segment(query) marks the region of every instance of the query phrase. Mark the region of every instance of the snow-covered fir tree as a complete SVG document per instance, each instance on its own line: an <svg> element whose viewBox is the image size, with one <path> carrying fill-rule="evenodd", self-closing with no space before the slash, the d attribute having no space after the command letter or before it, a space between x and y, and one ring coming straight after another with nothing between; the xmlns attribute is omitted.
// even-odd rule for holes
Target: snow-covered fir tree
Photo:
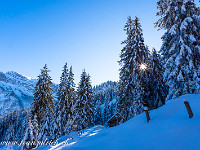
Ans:
<svg viewBox="0 0 200 150"><path fill-rule="evenodd" d="M64 133L64 128L67 123L69 111L68 107L68 103L67 86L69 74L68 68L66 63L63 68L63 71L60 78L60 82L58 91L57 96L58 94L58 101L56 107L54 118L54 122L55 130L58 130L57 136L56 137L62 136L66 133Z"/></svg>
<svg viewBox="0 0 200 150"><path fill-rule="evenodd" d="M55 140L51 137L54 136L50 133L52 133L52 128L51 124L52 120L51 114L48 112L51 111L47 109L45 110L46 116L41 120L42 122L42 124L40 128L41 128L38 136L38 140L41 141L41 142Z"/></svg>
<svg viewBox="0 0 200 150"><path fill-rule="evenodd" d="M157 53L157 51L153 47L152 53L150 57L150 61L149 65L150 69L150 93L151 91L150 96L149 98L151 103L151 108L149 109L154 109L159 107L165 104L165 102L168 92L168 88L166 84L164 82L163 77L163 73L164 71L163 66L161 62L161 55Z"/></svg>
<svg viewBox="0 0 200 150"><path fill-rule="evenodd" d="M140 86L137 86L137 90L135 91L137 91L136 95L137 93L137 98L141 100L143 104L143 106L148 107L150 109L152 109L152 104L153 102L151 98L150 97L151 90L150 79L150 75L151 69L149 65L150 61L149 57L149 53L148 46L145 46L146 50L146 52L143 52L144 54L142 63L140 64L138 69L137 70L137 75L138 85Z"/></svg>
<svg viewBox="0 0 200 150"><path fill-rule="evenodd" d="M67 62L64 66L62 74L60 80L59 88L58 93L58 101L56 107L55 115L53 125L53 132L55 137L54 137L55 139L59 137L69 133L71 130L69 123L73 119L72 117L72 113L71 109L74 103L76 97L75 90L74 76L73 71L71 66L69 71L67 67Z"/></svg>
<svg viewBox="0 0 200 150"><path fill-rule="evenodd" d="M13 113L8 114L4 114L4 116L0 116L3 118L0 121L0 141L15 141L20 143L23 140L25 133L28 121L28 111L26 109L22 109L22 110L11 112Z"/></svg>
<svg viewBox="0 0 200 150"><path fill-rule="evenodd" d="M30 111L29 111L25 109L23 110L21 110L19 114L19 123L20 123L19 127L17 131L18 131L17 136L18 134L18 140L16 141L20 142L21 142L21 141L24 137L26 130L29 120L29 117Z"/></svg>
<svg viewBox="0 0 200 150"><path fill-rule="evenodd" d="M96 105L94 109L95 115L94 113L95 120L94 118L95 122L94 120L95 124L96 125L103 124L102 114L102 110L100 106L102 105L100 105L101 103L99 99L96 103Z"/></svg>
<svg viewBox="0 0 200 150"><path fill-rule="evenodd" d="M9 124L9 127L6 133L5 139L7 140L5 141L15 141L16 137L15 131L15 127L13 123L11 121Z"/></svg>
<svg viewBox="0 0 200 150"><path fill-rule="evenodd" d="M93 87L94 102L95 118L95 124L102 124L106 123L109 118L110 120L110 116L113 116L116 112L116 100L118 97L118 82L107 81L107 82L102 83ZM109 116L105 115L107 116L104 115L105 111L104 108L110 108L108 109L107 109L106 113ZM103 119L106 117L108 119ZM107 105L107 107L104 106ZM105 120L107 121L104 121Z"/></svg>
<svg viewBox="0 0 200 150"><path fill-rule="evenodd" d="M200 65L200 34L199 30L200 26L199 19L199 8L195 5L194 0L161 0L158 2L158 6L159 12L156 14L161 18L156 22L156 26L160 29L166 29L166 32L162 38L163 42L160 52L162 55L162 60L165 68L164 77L166 82L169 87L169 93L167 99L175 98L184 94L191 94L200 92L200 80L199 82L200 75L199 71Z"/></svg>
<svg viewBox="0 0 200 150"><path fill-rule="evenodd" d="M23 141L23 145L22 149L24 150L28 150L36 147L36 144L34 142L36 141L35 137L33 133L33 127L32 122L30 117L29 120L25 135Z"/></svg>
<svg viewBox="0 0 200 150"><path fill-rule="evenodd" d="M20 126L19 121L19 116L18 118L19 114L18 111L15 111L13 112L6 117L6 119L8 119L6 124L8 125L5 131L6 131L5 133L5 137L4 137L6 141L18 141L19 137L18 133L17 135L19 128L19 124Z"/></svg>
<svg viewBox="0 0 200 150"><path fill-rule="evenodd" d="M104 120L104 124L110 119L111 115L111 111L109 103L110 102L109 99L106 99L104 106L103 117L104 117L103 122Z"/></svg>
<svg viewBox="0 0 200 150"><path fill-rule="evenodd" d="M41 73L38 77L38 80L35 87L34 99L32 104L31 113L33 119L34 115L38 116L37 117L38 123L40 125L42 125L42 120L44 120L46 113L50 113L52 117L53 113L54 104L53 99L54 101L53 92L51 86L52 82L50 81L52 80L48 73L49 71L47 68L47 67L46 63L42 70L41 68ZM49 112L45 111L48 110Z"/></svg>
<svg viewBox="0 0 200 150"><path fill-rule="evenodd" d="M47 65L46 64L42 70L41 69L41 73L38 77L38 80L35 87L34 100L32 104L31 111L31 118L34 119L35 114L37 117L37 121L39 125L40 131L39 135L38 140L50 140L51 138L50 131L51 133L50 126L50 121L53 117L54 102L52 101L54 100L53 96L53 92L51 86L52 85L51 78L48 73L50 71L47 69Z"/></svg>
<svg viewBox="0 0 200 150"><path fill-rule="evenodd" d="M110 108L110 112L111 118L116 112L116 101L115 103L111 103Z"/></svg>
<svg viewBox="0 0 200 150"><path fill-rule="evenodd" d="M68 113L68 117L67 124L65 126L65 133L68 134L70 133L72 129L70 128L69 128L71 123L73 122L73 117L74 117L72 112L74 111L72 109L75 104L76 99L77 95L75 90L74 75L73 70L71 65L69 72L69 76L68 78L67 89L66 87L68 98L68 102L67 107L69 111Z"/></svg>
<svg viewBox="0 0 200 150"><path fill-rule="evenodd" d="M33 130L34 144L35 148L37 145L38 138L40 131L38 123L36 113L34 116L34 119L32 120Z"/></svg>
<svg viewBox="0 0 200 150"><path fill-rule="evenodd" d="M77 130L80 134L85 128L90 127L94 125L94 113L93 100L92 85L91 87L90 77L85 71L84 69L81 75L81 79L79 83L78 89L77 91L78 97L73 107L73 114L74 116L73 123L72 123L76 131Z"/></svg>
<svg viewBox="0 0 200 150"><path fill-rule="evenodd" d="M117 99L118 93L118 82L108 81L103 83L102 83L99 85L94 86L93 89L94 100L94 104L95 106L97 102L100 101L100 104L104 104L106 99L109 98L110 98L110 102L111 101L115 99Z"/></svg>
<svg viewBox="0 0 200 150"><path fill-rule="evenodd" d="M61 138L61 128L60 130L61 122L61 117L57 111L56 112L57 108L57 102L55 105L55 111L53 120L51 124L51 130L52 140L57 140L60 136Z"/></svg>
<svg viewBox="0 0 200 150"><path fill-rule="evenodd" d="M143 105L145 98L144 94L148 94L143 91L144 89L144 85L145 81L141 81L145 79L144 74L139 67L143 64L145 64L149 55L149 52L144 43L143 35L141 26L139 22L139 18L135 17L135 20L132 20L131 17L128 17L128 20L125 26L124 30L125 30L127 35L127 39L121 43L126 45L124 47L121 51L121 55L120 56L121 60L119 62L121 67L120 70L119 92L119 99L117 103L118 105L118 109L122 115L123 117L123 121L126 121L143 111Z"/></svg>

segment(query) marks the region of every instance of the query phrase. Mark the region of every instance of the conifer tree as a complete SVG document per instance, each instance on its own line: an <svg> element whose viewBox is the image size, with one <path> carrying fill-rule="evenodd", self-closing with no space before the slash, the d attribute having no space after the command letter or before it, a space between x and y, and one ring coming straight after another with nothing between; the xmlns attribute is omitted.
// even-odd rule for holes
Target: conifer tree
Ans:
<svg viewBox="0 0 200 150"><path fill-rule="evenodd" d="M7 130L5 139L7 140L5 141L15 141L16 136L14 128L14 126L10 121L9 125L10 124L8 129Z"/></svg>
<svg viewBox="0 0 200 150"><path fill-rule="evenodd" d="M74 106L76 98L76 93L75 89L74 76L72 68L72 66L71 66L69 71L69 75L68 79L67 88L66 87L68 98L67 106L68 112L68 117L67 124L65 126L65 133L69 134L71 131L72 130L68 128L70 124L73 120L73 115L72 111L73 113L72 107Z"/></svg>
<svg viewBox="0 0 200 150"><path fill-rule="evenodd" d="M163 55L162 60L164 64L165 71L164 76L166 82L169 87L169 93L167 99L175 98L184 94L191 93L189 94L196 93L200 93L200 80L199 82L200 75L199 71L200 65L200 44L199 39L200 35L199 28L200 26L198 18L199 18L199 8L195 6L194 0L160 0L158 3L158 7L159 11L156 15L161 17L156 23L156 26L160 29L166 29L166 32L162 38L163 42L160 52Z"/></svg>
<svg viewBox="0 0 200 150"><path fill-rule="evenodd" d="M29 120L25 135L23 141L23 150L28 150L34 148L34 144L32 144L36 141L34 136L33 133L33 127L32 122L30 117Z"/></svg>
<svg viewBox="0 0 200 150"><path fill-rule="evenodd" d="M73 111L74 118L73 120L73 124L78 132L82 132L85 128L90 127L94 125L94 112L92 104L93 104L93 97L92 88L90 80L90 76L83 70L83 71L81 75L81 79L79 83L77 94L78 94L78 97L74 106Z"/></svg>
<svg viewBox="0 0 200 150"><path fill-rule="evenodd" d="M32 116L32 120L35 114L37 116L38 124L41 125L43 124L42 119L43 121L47 113L53 115L54 102L53 101L53 91L51 87L52 81L51 83L51 78L48 73L49 71L47 68L47 67L46 63L44 67L41 71L41 73L38 77L38 80L35 87L34 100L32 104L31 112Z"/></svg>
<svg viewBox="0 0 200 150"><path fill-rule="evenodd" d="M165 104L165 100L167 96L168 92L168 88L166 84L164 83L163 78L163 73L164 71L163 66L161 62L161 58L160 54L158 54L154 47L152 53L150 57L150 63L149 65L151 69L150 78L150 87L151 91L150 98L152 109L157 108Z"/></svg>
<svg viewBox="0 0 200 150"><path fill-rule="evenodd" d="M119 99L117 103L118 104L118 108L123 117L123 121L126 121L143 111L143 104L146 97L144 97L145 92L144 91L144 83L146 82L144 76L143 72L141 72L140 65L146 63L149 55L149 52L144 43L143 35L141 25L139 22L139 18L135 17L135 20L132 20L131 17L128 17L128 20L125 26L124 30L126 31L127 37L127 39L121 44L125 44L124 48L121 50L121 54L120 56L121 60L119 62L121 67L120 70L119 92Z"/></svg>
<svg viewBox="0 0 200 150"><path fill-rule="evenodd" d="M59 116L57 105L58 107L57 103L58 104L57 102L55 105L55 111L53 120L51 124L51 130L52 128L51 132L52 136L52 140L57 140L60 136L61 138L61 127L60 129L61 125L61 119L62 121L60 114Z"/></svg>
<svg viewBox="0 0 200 150"><path fill-rule="evenodd" d="M75 94L75 90L74 75L72 70L72 66L71 66L69 71L68 72L67 64L67 62L64 66L62 74L60 80L59 88L58 93L58 103L56 107L55 117L54 122L54 130L56 131L52 131L56 134L55 137L57 138L60 136L67 134L70 132L69 125L69 123L72 119L72 113L71 109L75 100L76 96Z"/></svg>
<svg viewBox="0 0 200 150"><path fill-rule="evenodd" d="M19 129L18 132L20 135L19 142L21 142L21 141L24 137L28 124L29 120L29 114L30 112L25 109L22 111L21 118L21 124Z"/></svg>
<svg viewBox="0 0 200 150"><path fill-rule="evenodd" d="M68 102L67 88L69 73L67 65L67 63L66 63L63 68L63 70L62 74L60 78L60 82L58 91L57 96L58 94L58 103L56 109L57 107L55 115L58 115L56 116L55 116L54 125L58 127L59 128L59 132L58 134L57 132L58 136L63 136L65 134L64 129L64 128L67 123L69 111L67 108Z"/></svg>
<svg viewBox="0 0 200 150"><path fill-rule="evenodd" d="M110 113L111 117L116 113L116 103L111 103L110 109Z"/></svg>
<svg viewBox="0 0 200 150"><path fill-rule="evenodd" d="M68 82L68 88L69 102L69 107L72 107L75 102L76 94L75 90L75 86L76 86L74 82L74 75L73 71L72 66L70 68Z"/></svg>
<svg viewBox="0 0 200 150"><path fill-rule="evenodd" d="M95 119L95 125L103 124L102 115L102 111L100 105L101 103L99 99L96 103L95 110L95 115L94 113Z"/></svg>
<svg viewBox="0 0 200 150"><path fill-rule="evenodd" d="M104 117L104 124L110 119L111 115L111 111L109 103L109 100L107 99L105 100L104 109L103 115Z"/></svg>
<svg viewBox="0 0 200 150"><path fill-rule="evenodd" d="M34 119L32 120L33 130L34 143L33 147L35 148L37 145L37 144L39 133L40 132L38 123L36 113L34 116Z"/></svg>
<svg viewBox="0 0 200 150"><path fill-rule="evenodd" d="M34 96L34 100L32 104L31 113L31 117L34 121L36 115L37 119L37 122L39 125L40 132L38 136L38 140L42 141L43 140L50 140L51 138L50 121L53 117L54 102L53 101L53 91L51 87L52 84L51 79L51 78L48 73L50 71L47 69L47 65L46 64L42 70L41 69L41 73L38 77L38 82L36 83ZM37 129L34 131L37 132ZM37 134L36 132L35 134Z"/></svg>
<svg viewBox="0 0 200 150"><path fill-rule="evenodd" d="M53 140L52 136L54 136L50 133L52 133L51 123L52 119L51 115L49 114L49 110L45 110L46 114L47 115L43 118L42 119L43 124L42 124L39 135L38 136L38 140L42 142Z"/></svg>

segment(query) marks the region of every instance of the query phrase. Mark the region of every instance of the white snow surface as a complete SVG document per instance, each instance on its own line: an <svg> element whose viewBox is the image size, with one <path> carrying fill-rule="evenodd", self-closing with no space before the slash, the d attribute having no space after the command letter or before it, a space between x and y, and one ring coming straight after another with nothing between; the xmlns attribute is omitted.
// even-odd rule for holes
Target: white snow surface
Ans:
<svg viewBox="0 0 200 150"><path fill-rule="evenodd" d="M196 150L200 149L200 99L200 95L190 95L188 94L172 100L168 101L165 106L159 108L155 110L150 111L150 115L151 119L149 123L146 122L145 112L120 125L110 128L106 128L103 126L96 126L89 129L85 130L84 134L79 137L76 132L73 132L69 135L61 137L58 142L55 146L41 146L35 149L38 150L65 150L63 149L72 150ZM188 100L194 114L193 118L189 119L187 111L184 104L184 100ZM70 138L73 137L73 140Z"/></svg>

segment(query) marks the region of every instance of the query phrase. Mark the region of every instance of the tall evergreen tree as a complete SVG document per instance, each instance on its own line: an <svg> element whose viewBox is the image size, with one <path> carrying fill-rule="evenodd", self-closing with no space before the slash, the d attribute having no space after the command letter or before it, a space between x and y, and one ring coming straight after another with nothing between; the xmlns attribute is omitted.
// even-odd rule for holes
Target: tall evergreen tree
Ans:
<svg viewBox="0 0 200 150"><path fill-rule="evenodd" d="M58 94L58 103L57 103L55 115L54 120L54 126L57 127L58 127L59 132L57 133L58 137L61 136L65 135L64 128L65 130L65 126L67 123L69 111L68 106L68 101L67 88L69 73L67 65L67 63L66 63L63 68L63 71L60 78L60 82L58 91L57 96ZM56 127L55 130L57 130Z"/></svg>
<svg viewBox="0 0 200 150"><path fill-rule="evenodd" d="M164 82L163 77L163 73L164 71L163 66L161 62L161 58L160 54L158 54L156 50L153 47L152 53L150 57L150 61L149 65L151 69L150 78L150 87L151 95L150 93L151 108L157 108L165 104L165 100L167 96L168 92L168 88L166 84Z"/></svg>
<svg viewBox="0 0 200 150"><path fill-rule="evenodd" d="M38 77L38 82L36 83L34 96L34 100L32 104L31 113L31 117L32 119L36 119L36 118L33 117L35 116L37 117L37 121L39 125L40 131L39 135L38 136L38 140L50 140L51 138L50 131L51 133L50 126L50 119L54 118L53 117L54 106L53 97L53 91L51 87L52 84L51 79L51 78L48 73L49 71L47 68L47 67L46 63L44 67L41 71L41 73Z"/></svg>
<svg viewBox="0 0 200 150"><path fill-rule="evenodd" d="M69 75L68 79L67 88L66 87L68 98L68 102L67 106L68 112L68 117L67 124L65 126L65 133L69 134L72 131L70 130L72 129L68 128L70 124L73 120L73 113L72 108L75 104L76 96L75 85L74 80L74 76L72 68L72 66L71 66L69 71Z"/></svg>
<svg viewBox="0 0 200 150"><path fill-rule="evenodd" d="M189 94L196 93L200 93L200 80L199 82L200 75L199 71L200 65L200 40L199 42L200 32L199 33L200 24L198 19L199 17L199 8L195 6L194 0L160 0L158 3L158 7L159 11L157 14L161 18L156 22L156 26L160 29L166 29L166 32L162 38L163 42L160 52L163 55L162 60L164 64L165 71L164 74L165 80L169 87L169 93L167 99L175 98L184 94L191 93Z"/></svg>
<svg viewBox="0 0 200 150"><path fill-rule="evenodd" d="M146 63L147 59L149 55L149 52L145 46L143 36L141 25L139 22L139 18L135 17L135 20L132 20L131 17L128 17L128 20L125 26L124 30L126 31L127 37L127 39L121 44L125 44L125 47L121 50L121 54L120 56L121 60L119 62L121 67L120 71L119 92L118 108L122 115L124 120L122 121L126 121L143 111L143 105L145 98L146 97L140 97L146 92L143 92L143 87L144 80L143 82L141 81L145 78L143 76L143 72L141 72L140 65Z"/></svg>
<svg viewBox="0 0 200 150"><path fill-rule="evenodd" d="M92 88L90 80L90 76L89 76L84 69L81 75L81 79L79 84L78 91L77 90L78 97L74 106L73 111L74 118L73 120L73 124L78 132L82 132L83 129L91 126L94 125L94 117L93 102L93 97Z"/></svg>
<svg viewBox="0 0 200 150"><path fill-rule="evenodd" d="M52 81L51 83L51 78L48 73L50 71L47 68L47 67L46 63L44 67L41 71L41 73L38 77L38 80L35 87L34 100L32 104L31 112L32 116L32 120L34 116L36 114L39 125L43 124L42 119L46 117L46 113L50 113L52 117L53 113L54 104L53 99L53 91L51 87ZM47 112L48 111L50 112Z"/></svg>
<svg viewBox="0 0 200 150"><path fill-rule="evenodd" d="M69 133L70 132L69 125L70 127L69 123L72 119L72 113L71 109L76 98L75 91L74 75L72 69L72 66L68 72L67 64L67 62L64 66L62 74L60 80L59 88L58 93L58 102L56 107L54 123L54 130L55 138L59 138L58 137Z"/></svg>

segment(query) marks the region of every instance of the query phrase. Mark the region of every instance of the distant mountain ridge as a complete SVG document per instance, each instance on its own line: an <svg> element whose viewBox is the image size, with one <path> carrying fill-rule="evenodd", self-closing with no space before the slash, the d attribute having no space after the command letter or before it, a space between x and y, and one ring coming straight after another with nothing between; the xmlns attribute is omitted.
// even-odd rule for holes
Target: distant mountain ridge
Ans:
<svg viewBox="0 0 200 150"><path fill-rule="evenodd" d="M5 73L1 72L0 73L0 114L9 113L10 113L15 110L19 110L23 108L28 108L30 107L33 100L33 95L35 90L34 88L36 84L37 80L36 79L32 79L21 74L13 71L10 71ZM58 89L58 85L57 84L53 84L52 87L54 93L54 97L55 97Z"/></svg>
<svg viewBox="0 0 200 150"><path fill-rule="evenodd" d="M15 110L19 110L24 108L28 108L30 107L32 102L33 102L33 95L35 90L34 88L37 82L37 79L33 79L29 77L27 77L19 73L12 71L10 71L5 73L1 72L0 73L0 114L10 113L14 111ZM108 81L98 85L97 85L93 87L94 97L95 102L97 102L97 100L101 100L102 107L105 102L105 99L109 99L109 102L113 100L114 98L116 101L117 93L117 82ZM56 94L58 90L58 84L52 84L53 94L56 102L57 98L56 100L57 97Z"/></svg>

